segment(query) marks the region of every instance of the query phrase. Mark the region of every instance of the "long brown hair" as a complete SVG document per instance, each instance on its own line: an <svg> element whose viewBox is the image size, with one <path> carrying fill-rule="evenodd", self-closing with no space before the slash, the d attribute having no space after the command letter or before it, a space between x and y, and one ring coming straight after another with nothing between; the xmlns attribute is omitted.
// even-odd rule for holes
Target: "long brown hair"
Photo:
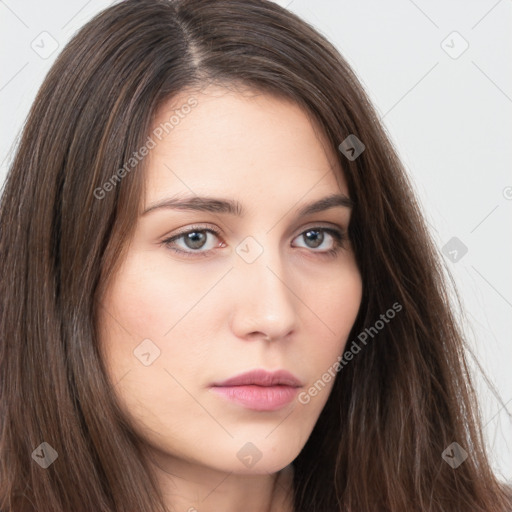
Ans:
<svg viewBox="0 0 512 512"><path fill-rule="evenodd" d="M285 9L265 0L128 0L111 7L86 24L63 50L42 85L30 113L5 184L0 207L0 259L3 265L0 310L0 508L5 512L129 512L165 511L164 503L143 456L142 444L118 406L99 351L96 322L100 293L114 274L135 225L143 188L144 159L106 190L104 186L145 142L156 110L168 98L209 83L238 84L294 101L317 120L341 162L354 206L349 230L363 282L363 301L347 344L373 334L362 351L339 370L332 392L308 441L294 463L295 512L408 512L417 511L504 512L511 509L512 497L491 471L482 436L478 407L465 358L462 330L450 306L442 261L429 236L403 168L363 88L342 55L313 28ZM364 143L366 149L354 160L335 148L351 134ZM469 456L455 469L441 456L455 441ZM376 323L396 302L402 307L384 329L375 328ZM36 463L37 454L58 458L45 469Z"/></svg>

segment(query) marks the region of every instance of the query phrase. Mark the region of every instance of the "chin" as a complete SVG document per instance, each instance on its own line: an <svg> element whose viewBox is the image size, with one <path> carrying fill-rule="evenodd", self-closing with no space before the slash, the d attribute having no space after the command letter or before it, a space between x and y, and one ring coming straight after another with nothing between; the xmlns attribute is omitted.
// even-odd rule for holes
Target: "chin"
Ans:
<svg viewBox="0 0 512 512"><path fill-rule="evenodd" d="M286 443L278 439L271 442L263 437L259 439L256 437L251 441L234 441L235 447L233 451L229 449L225 450L223 455L219 454L219 460L223 461L222 470L228 472L233 472L237 474L270 474L278 472L290 464L299 455L302 445L298 446L294 443ZM232 456L234 450L234 459Z"/></svg>

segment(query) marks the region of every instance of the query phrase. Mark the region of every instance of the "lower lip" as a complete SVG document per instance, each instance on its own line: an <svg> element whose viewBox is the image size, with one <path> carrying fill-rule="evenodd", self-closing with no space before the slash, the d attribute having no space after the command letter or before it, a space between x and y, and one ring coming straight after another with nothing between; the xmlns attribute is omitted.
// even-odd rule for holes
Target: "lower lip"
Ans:
<svg viewBox="0 0 512 512"><path fill-rule="evenodd" d="M292 402L296 395L298 388L284 385L272 386L242 385L238 386L219 387L213 385L212 390L230 400L250 409L258 411L272 411L280 409Z"/></svg>

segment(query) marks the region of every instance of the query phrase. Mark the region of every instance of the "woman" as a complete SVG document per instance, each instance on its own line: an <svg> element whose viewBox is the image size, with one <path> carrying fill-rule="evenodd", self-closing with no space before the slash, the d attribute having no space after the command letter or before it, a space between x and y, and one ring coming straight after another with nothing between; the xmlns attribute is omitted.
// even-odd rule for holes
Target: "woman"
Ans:
<svg viewBox="0 0 512 512"><path fill-rule="evenodd" d="M128 0L109 8L87 24L65 48L48 75L34 103L2 196L0 252L3 264L1 323L1 509L5 511L271 511L510 511L512 496L492 473L483 444L476 402L465 362L461 332L447 300L442 267L400 163L355 75L335 48L306 23L271 2L255 0Z"/></svg>

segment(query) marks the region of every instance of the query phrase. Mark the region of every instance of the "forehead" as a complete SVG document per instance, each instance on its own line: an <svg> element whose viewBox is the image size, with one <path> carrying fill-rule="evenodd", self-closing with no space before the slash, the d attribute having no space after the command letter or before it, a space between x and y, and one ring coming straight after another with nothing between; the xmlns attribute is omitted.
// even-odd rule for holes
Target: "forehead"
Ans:
<svg viewBox="0 0 512 512"><path fill-rule="evenodd" d="M156 113L151 131L155 144L149 155L146 177L146 201L161 197L164 192L212 192L221 195L265 194L280 197L287 194L300 197L313 187L319 187L331 193L339 190L348 194L337 155L318 125L306 112L293 102L263 93L249 90L235 92L219 86L210 86L202 91L183 91L162 105Z"/></svg>

